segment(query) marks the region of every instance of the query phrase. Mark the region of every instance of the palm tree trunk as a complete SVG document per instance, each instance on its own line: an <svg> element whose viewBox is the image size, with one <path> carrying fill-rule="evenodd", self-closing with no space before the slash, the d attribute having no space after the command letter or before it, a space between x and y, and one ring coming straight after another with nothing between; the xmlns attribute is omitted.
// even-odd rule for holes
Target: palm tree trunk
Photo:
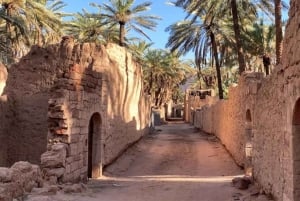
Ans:
<svg viewBox="0 0 300 201"><path fill-rule="evenodd" d="M283 39L282 26L282 19L281 21L282 15L281 10L282 6L281 4L281 0L274 0L275 8L275 17L276 35L276 64L279 64L281 62L282 52Z"/></svg>
<svg viewBox="0 0 300 201"><path fill-rule="evenodd" d="M120 26L119 37L119 45L123 47L124 45L125 47L125 22L119 22Z"/></svg>
<svg viewBox="0 0 300 201"><path fill-rule="evenodd" d="M236 47L238 55L239 69L239 73L242 74L245 70L245 66L246 68L245 62L242 45L240 39L240 29L238 17L238 13L236 0L231 0L231 8L233 20L234 31L235 33Z"/></svg>
<svg viewBox="0 0 300 201"><path fill-rule="evenodd" d="M211 31L210 35L212 46L213 52L215 63L217 75L217 79L219 95L219 99L223 99L223 92L222 83L220 67L218 55L217 45L215 40L215 36Z"/></svg>

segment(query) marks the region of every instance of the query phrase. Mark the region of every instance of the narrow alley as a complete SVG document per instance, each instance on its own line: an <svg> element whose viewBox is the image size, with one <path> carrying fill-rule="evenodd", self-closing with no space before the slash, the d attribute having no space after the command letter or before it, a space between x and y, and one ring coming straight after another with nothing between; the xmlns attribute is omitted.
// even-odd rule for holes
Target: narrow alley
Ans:
<svg viewBox="0 0 300 201"><path fill-rule="evenodd" d="M130 148L116 161L105 169L103 178L89 181L88 186L88 192L80 194L58 194L52 197L44 197L44 200L71 201L94 201L98 200L105 201L200 201L224 201L245 200L240 198L250 192L238 190L232 186L231 182L232 178L243 174L243 170L236 166L233 160L224 148L214 136L197 131L193 127L181 122L174 122L162 126L156 127L156 132L146 136ZM41 196L36 197L32 194L30 200L43 200Z"/></svg>

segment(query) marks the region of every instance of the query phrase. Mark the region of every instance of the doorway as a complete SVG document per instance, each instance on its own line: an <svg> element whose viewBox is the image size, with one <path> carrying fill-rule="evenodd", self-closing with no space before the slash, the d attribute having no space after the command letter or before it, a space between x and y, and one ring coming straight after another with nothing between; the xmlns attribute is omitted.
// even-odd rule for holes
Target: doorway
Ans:
<svg viewBox="0 0 300 201"><path fill-rule="evenodd" d="M300 145L299 147L300 139L300 99L298 99L295 105L293 113L292 127L292 131L293 151L293 170L294 196L294 200L300 200Z"/></svg>
<svg viewBox="0 0 300 201"><path fill-rule="evenodd" d="M99 113L94 113L91 118L89 122L88 143L88 174L88 178L97 178L101 176L102 176L102 158L103 153L101 139L101 126L102 122L101 121L101 117Z"/></svg>
<svg viewBox="0 0 300 201"><path fill-rule="evenodd" d="M246 175L251 176L252 176L253 171L252 158L252 153L253 147L252 143L253 139L252 126L252 120L251 111L248 109L246 112L245 130L245 137L246 141L245 148L246 159L245 170Z"/></svg>

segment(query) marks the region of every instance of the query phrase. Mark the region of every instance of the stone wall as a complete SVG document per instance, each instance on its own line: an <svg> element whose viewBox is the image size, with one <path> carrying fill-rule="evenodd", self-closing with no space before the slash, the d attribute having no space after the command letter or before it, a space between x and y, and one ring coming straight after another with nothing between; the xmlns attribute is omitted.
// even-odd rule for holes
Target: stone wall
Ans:
<svg viewBox="0 0 300 201"><path fill-rule="evenodd" d="M41 186L43 185L42 174L40 168L38 165L33 165L27 162L21 161L16 163L10 168L6 168L0 167L0 200L3 201L10 201L15 200L14 197L18 200L23 200L23 195L26 193L30 193L33 188L43 187Z"/></svg>
<svg viewBox="0 0 300 201"><path fill-rule="evenodd" d="M251 166L253 170L253 175L256 181L261 185L265 192L273 194L276 200L292 201L296 201L300 200L300 159L299 155L300 151L299 145L300 141L300 60L299 52L300 42L299 22L300 2L295 0L291 0L290 17L286 30L282 63L275 68L273 74L263 79L260 78L250 82L243 77L241 79L238 87L229 93L230 95L229 100L219 102L210 107L205 107L198 112L199 120L198 126L208 132L216 134L227 148L232 154L239 164L249 162L245 156L245 151L250 150L251 160Z"/></svg>
<svg viewBox="0 0 300 201"><path fill-rule="evenodd" d="M8 165L19 160L26 160L39 165L41 154L48 150L42 157L42 165L47 174L52 174L62 181L72 181L83 180L88 177L96 177L101 175L102 166L110 163L129 146L137 140L148 131L148 125L150 114L150 107L143 94L140 66L135 63L125 49L116 45L98 46L94 44L74 44L72 38L64 37L60 45L56 45L45 48L34 47L28 55L21 59L19 63L11 67L5 92L8 98L7 104L8 108L7 117L4 123L9 126L6 130L1 132L9 136ZM66 145L67 152L63 166L55 167L51 166L52 162L51 156L55 155L57 149L52 147L61 142ZM56 169L51 172L51 168Z"/></svg>

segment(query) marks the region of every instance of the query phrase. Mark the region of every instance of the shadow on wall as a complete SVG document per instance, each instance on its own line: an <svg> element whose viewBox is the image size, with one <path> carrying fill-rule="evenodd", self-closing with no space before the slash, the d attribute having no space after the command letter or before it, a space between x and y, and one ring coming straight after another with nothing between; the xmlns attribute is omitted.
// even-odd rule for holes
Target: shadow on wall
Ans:
<svg viewBox="0 0 300 201"><path fill-rule="evenodd" d="M109 164L125 150L129 146L136 141L147 132L148 128L149 114L149 105L145 100L142 92L140 68L136 64L132 63L130 56L124 49L117 46L98 47L93 44L84 44L80 46L73 46L71 61L63 74L63 76L57 79L51 91L49 105L49 133L50 145L54 143L61 142L67 144L68 149L65 161L65 169L63 175L58 176L57 180L68 181L84 180L88 177L94 178L101 175L102 166ZM42 165L46 167L47 164Z"/></svg>
<svg viewBox="0 0 300 201"><path fill-rule="evenodd" d="M5 127L0 128L0 135L6 135L5 140L0 142L7 145L7 158L5 166L9 166L18 161L30 161L31 163L38 164L40 163L40 155L47 150L47 117L48 107L49 91L56 77L56 68L59 62L54 52L56 52L55 46L50 46L46 49L37 47L33 47L30 52L17 63L10 67L7 81L4 93L7 97L7 101L5 105L6 111L2 120Z"/></svg>
<svg viewBox="0 0 300 201"><path fill-rule="evenodd" d="M76 173L87 171L87 167L83 161L89 157L82 151L88 148L84 146L87 140L89 131L89 121L94 113L99 113L102 121L101 135L103 136L105 153L104 164L108 164L115 158L127 147L142 136L147 129L149 118L149 105L144 99L142 91L141 70L132 60L130 55L122 48L112 45L106 47L93 44L76 45L66 37L60 45L55 45L45 48L33 47L31 51L16 64L11 67L7 83L6 92L8 99L7 106L8 110L2 123L8 127L0 129L0 135L6 135L5 141L0 142L9 145L6 156L8 156L6 167L20 160L28 161L39 165L41 154L47 150L47 137L52 143L63 142L69 145L68 156L77 156L70 161L77 161ZM73 170L68 170L75 174L73 165Z"/></svg>

